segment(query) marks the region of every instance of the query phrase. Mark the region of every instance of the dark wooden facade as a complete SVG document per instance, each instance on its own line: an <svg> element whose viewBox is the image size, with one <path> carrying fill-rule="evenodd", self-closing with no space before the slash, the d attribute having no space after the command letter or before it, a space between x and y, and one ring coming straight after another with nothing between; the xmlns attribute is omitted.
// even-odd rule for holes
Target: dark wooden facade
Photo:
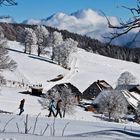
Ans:
<svg viewBox="0 0 140 140"><path fill-rule="evenodd" d="M76 87L70 83L61 83L63 84L58 84L53 87L49 90L48 91L47 93L50 94L54 91L58 91L56 92L61 93L62 88L66 86L68 89L71 89L71 91L73 94L73 95L77 100L79 102L81 98L82 94L77 87Z"/></svg>
<svg viewBox="0 0 140 140"><path fill-rule="evenodd" d="M82 98L85 99L92 99L96 98L101 91L108 89L113 89L106 81L102 80L97 80L97 81L91 84L83 93Z"/></svg>
<svg viewBox="0 0 140 140"><path fill-rule="evenodd" d="M31 85L31 94L33 95L40 96L41 95L43 90L42 86L37 85L33 85L32 87Z"/></svg>

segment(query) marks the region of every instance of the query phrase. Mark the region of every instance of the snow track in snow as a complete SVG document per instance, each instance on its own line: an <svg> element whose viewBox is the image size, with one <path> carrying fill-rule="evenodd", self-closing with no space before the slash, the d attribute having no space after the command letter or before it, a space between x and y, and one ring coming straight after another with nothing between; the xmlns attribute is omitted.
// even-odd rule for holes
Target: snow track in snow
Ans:
<svg viewBox="0 0 140 140"><path fill-rule="evenodd" d="M72 77L73 75L74 77L74 75L77 71L77 66L76 68L77 62L78 60L76 56L73 56L70 67L70 70L66 76L65 76L63 80L67 81L68 83Z"/></svg>

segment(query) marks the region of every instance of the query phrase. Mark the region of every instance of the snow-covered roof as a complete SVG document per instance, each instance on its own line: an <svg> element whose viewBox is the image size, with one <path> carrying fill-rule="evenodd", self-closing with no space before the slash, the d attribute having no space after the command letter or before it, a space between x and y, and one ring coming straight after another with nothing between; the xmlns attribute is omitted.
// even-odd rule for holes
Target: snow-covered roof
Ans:
<svg viewBox="0 0 140 140"><path fill-rule="evenodd" d="M122 90L122 92L124 96L130 105L134 107L136 109L137 109L138 103L139 101L140 103L140 95L138 93L134 92L130 92L126 90Z"/></svg>

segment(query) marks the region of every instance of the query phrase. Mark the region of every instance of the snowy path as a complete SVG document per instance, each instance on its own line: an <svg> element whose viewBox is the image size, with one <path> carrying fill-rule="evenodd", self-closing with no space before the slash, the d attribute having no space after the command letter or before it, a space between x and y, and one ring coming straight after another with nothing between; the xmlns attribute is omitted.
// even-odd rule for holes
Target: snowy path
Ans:
<svg viewBox="0 0 140 140"><path fill-rule="evenodd" d="M73 56L70 66L71 69L70 70L68 73L69 74L66 74L63 80L69 82L70 80L74 75L77 71L78 67L77 69L77 64L78 58L75 56Z"/></svg>
<svg viewBox="0 0 140 140"><path fill-rule="evenodd" d="M78 60L79 59L75 56L73 56L71 61L70 64L70 70L68 70L63 79L55 82L51 82L47 83L46 89L48 90L44 90L45 92L50 89L57 84L65 83L70 82L71 79L78 70L77 64Z"/></svg>

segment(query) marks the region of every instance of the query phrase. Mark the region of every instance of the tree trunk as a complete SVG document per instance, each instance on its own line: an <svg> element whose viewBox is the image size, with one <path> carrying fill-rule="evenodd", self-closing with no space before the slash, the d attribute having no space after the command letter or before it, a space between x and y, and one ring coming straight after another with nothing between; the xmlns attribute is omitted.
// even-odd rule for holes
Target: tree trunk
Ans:
<svg viewBox="0 0 140 140"><path fill-rule="evenodd" d="M63 114L63 119L65 117L66 109L64 109Z"/></svg>
<svg viewBox="0 0 140 140"><path fill-rule="evenodd" d="M31 54L31 48L29 48L29 54Z"/></svg>
<svg viewBox="0 0 140 140"><path fill-rule="evenodd" d="M25 42L25 48L24 53L26 53L27 49L27 44Z"/></svg>
<svg viewBox="0 0 140 140"><path fill-rule="evenodd" d="M54 60L54 53L52 49L51 61L52 60Z"/></svg>
<svg viewBox="0 0 140 140"><path fill-rule="evenodd" d="M108 116L109 114L109 121L111 118L111 112L109 112Z"/></svg>
<svg viewBox="0 0 140 140"><path fill-rule="evenodd" d="M38 46L38 56L40 56L41 52L40 46Z"/></svg>

